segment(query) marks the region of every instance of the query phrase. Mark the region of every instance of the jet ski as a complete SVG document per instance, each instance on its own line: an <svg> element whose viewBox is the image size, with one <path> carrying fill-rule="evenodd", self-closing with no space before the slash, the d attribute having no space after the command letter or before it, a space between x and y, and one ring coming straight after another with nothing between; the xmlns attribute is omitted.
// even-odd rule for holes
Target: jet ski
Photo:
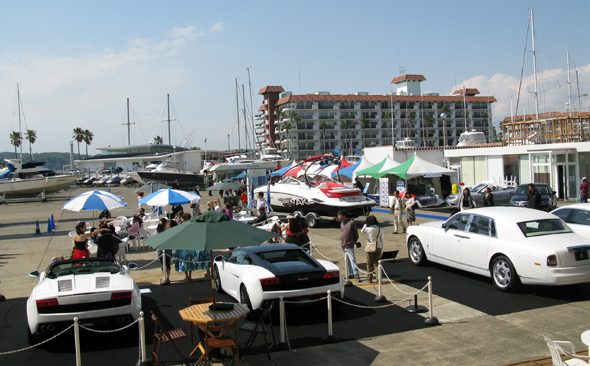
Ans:
<svg viewBox="0 0 590 366"><path fill-rule="evenodd" d="M337 174L337 181L318 174L311 178L309 172L315 172L320 167L326 167L332 164L340 166L340 158L330 155L321 155L308 158L301 162L292 166L290 170L283 174L283 179L276 183L254 189L255 198L260 191L266 196L269 189L270 193L270 205L273 211L279 213L292 214L306 218L308 227L315 227L320 219L337 221L337 212L342 209L346 210L349 218L354 218L368 215L377 202L364 196L359 188L344 185ZM303 170L304 174L290 175L289 171L295 169Z"/></svg>

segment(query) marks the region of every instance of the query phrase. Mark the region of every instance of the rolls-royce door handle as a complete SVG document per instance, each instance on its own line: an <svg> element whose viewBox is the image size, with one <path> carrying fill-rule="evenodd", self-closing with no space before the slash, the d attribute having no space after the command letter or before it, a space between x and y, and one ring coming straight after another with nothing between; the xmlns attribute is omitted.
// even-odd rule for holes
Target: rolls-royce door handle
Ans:
<svg viewBox="0 0 590 366"><path fill-rule="evenodd" d="M454 234L454 236L462 239L470 239L469 237L456 234Z"/></svg>

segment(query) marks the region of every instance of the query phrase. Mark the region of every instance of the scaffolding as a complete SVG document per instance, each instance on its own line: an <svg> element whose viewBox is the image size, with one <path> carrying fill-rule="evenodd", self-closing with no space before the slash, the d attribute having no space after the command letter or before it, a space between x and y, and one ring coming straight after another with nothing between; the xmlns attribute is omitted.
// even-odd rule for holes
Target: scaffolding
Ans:
<svg viewBox="0 0 590 366"><path fill-rule="evenodd" d="M506 146L515 146L541 144L548 144L570 142L579 142L590 141L590 113L567 113L552 112L545 116L540 115L541 119L532 119L533 115L519 116L515 117L513 122L509 118L502 123L503 144Z"/></svg>

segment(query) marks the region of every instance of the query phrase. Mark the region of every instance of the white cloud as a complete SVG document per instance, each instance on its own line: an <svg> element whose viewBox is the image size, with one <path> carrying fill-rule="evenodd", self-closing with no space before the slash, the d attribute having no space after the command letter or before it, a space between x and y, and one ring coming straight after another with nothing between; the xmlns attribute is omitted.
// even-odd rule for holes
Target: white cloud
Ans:
<svg viewBox="0 0 590 366"><path fill-rule="evenodd" d="M210 28L209 33L213 33L214 32L218 33L222 33L224 29L223 23L221 22L217 22Z"/></svg>
<svg viewBox="0 0 590 366"><path fill-rule="evenodd" d="M516 109L520 79L512 76L498 73L490 77L481 75L468 79L453 88L452 92L463 87L476 88L480 91L480 95L488 95L493 96L498 100L493 105L493 121L496 123L510 116L510 106L512 97L513 109ZM539 112L563 111L567 110L568 95L567 70L559 69L542 71L537 74L539 88L538 89ZM533 114L535 110L534 89L534 75L523 78L521 89L518 114L523 114L526 109L526 114ZM590 64L577 68L580 90L580 94L587 94L590 90ZM577 88L574 69L572 70L571 78L572 82L572 106L575 111L578 107ZM579 102L584 112L590 107L590 99L586 97L582 97Z"/></svg>

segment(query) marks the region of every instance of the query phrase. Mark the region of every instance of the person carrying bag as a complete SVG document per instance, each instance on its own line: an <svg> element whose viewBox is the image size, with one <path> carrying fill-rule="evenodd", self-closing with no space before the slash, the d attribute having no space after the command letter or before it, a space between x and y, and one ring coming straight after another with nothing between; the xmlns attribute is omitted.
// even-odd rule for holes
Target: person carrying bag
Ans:
<svg viewBox="0 0 590 366"><path fill-rule="evenodd" d="M373 273L375 266L381 258L384 242L382 230L379 228L377 220L373 214L367 217L365 224L361 230L361 232L366 233L368 241L365 247L365 251L367 255L367 261L368 281L372 284Z"/></svg>

